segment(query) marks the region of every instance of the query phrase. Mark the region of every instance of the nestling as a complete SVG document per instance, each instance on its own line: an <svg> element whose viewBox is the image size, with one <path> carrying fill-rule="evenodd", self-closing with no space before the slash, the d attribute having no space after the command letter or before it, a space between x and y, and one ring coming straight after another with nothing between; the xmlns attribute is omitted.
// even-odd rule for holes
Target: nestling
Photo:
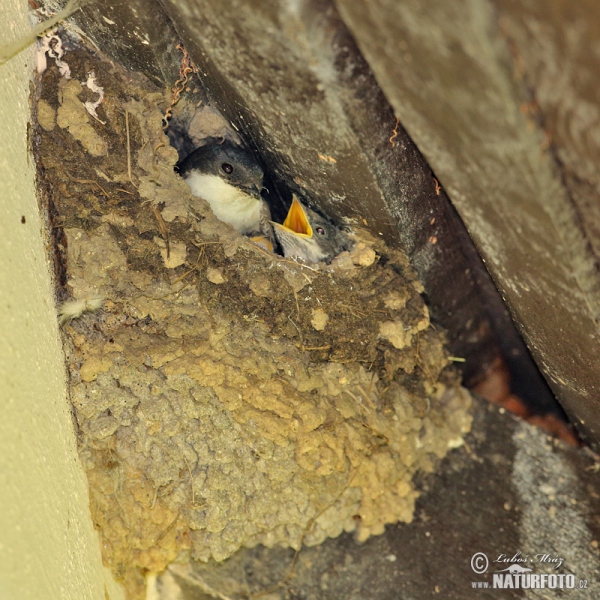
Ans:
<svg viewBox="0 0 600 600"><path fill-rule="evenodd" d="M272 222L275 235L281 246L286 258L300 258L309 263L316 263L322 261L329 262L343 251L349 249L352 242L346 234L323 217L314 211L302 205L294 194L291 207L283 224Z"/></svg>

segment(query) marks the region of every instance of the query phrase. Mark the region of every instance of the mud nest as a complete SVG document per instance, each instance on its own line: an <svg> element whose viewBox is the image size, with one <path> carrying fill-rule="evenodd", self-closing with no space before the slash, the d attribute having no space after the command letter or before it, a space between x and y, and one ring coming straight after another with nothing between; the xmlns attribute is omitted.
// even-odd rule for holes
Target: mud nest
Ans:
<svg viewBox="0 0 600 600"><path fill-rule="evenodd" d="M71 70L68 79L51 59L38 82L35 109L35 149L42 200L47 208L60 302L75 299L84 308L62 328L81 458L88 474L92 515L101 534L104 559L120 577L135 569L159 572L175 559L225 560L243 546L317 544L344 531L355 531L359 540L381 533L387 523L411 521L417 492L412 479L417 472L428 472L468 431L470 398L448 360L442 333L431 326L421 287L404 255L357 231L355 248L326 265L304 266L261 249L217 219L172 170L178 158L162 128L162 117L172 98L141 75L129 72L82 46L61 57Z"/></svg>

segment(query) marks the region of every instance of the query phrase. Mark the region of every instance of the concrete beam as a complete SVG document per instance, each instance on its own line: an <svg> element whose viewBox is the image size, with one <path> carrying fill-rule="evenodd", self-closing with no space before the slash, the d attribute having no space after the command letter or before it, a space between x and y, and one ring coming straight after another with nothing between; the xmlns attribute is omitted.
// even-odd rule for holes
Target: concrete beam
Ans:
<svg viewBox="0 0 600 600"><path fill-rule="evenodd" d="M527 113L531 98L521 80L518 63L512 59L492 3L477 1L450 3L439 0L374 1L335 0L338 7L396 113L444 185L503 296L538 365L560 401L586 438L597 445L600 441L600 354L598 280L596 259L590 248L599 243L591 230L581 227L581 218L563 182L563 173L549 148L546 135ZM564 24L558 2L544 21L551 24L538 38L537 64L548 71L544 81L549 92L565 73L560 69L562 52L558 42ZM598 9L590 1L578 9L588 15L578 22L593 23ZM598 166L584 145L574 149L582 164ZM533 2L541 13L547 10L548 3ZM562 93L574 98L567 86L562 86ZM590 79L588 87L597 91Z"/></svg>

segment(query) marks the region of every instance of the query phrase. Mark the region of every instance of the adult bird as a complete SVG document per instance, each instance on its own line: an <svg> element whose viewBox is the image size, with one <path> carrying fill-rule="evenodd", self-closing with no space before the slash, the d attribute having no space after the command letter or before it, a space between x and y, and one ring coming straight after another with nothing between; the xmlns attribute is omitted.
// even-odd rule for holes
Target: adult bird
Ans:
<svg viewBox="0 0 600 600"><path fill-rule="evenodd" d="M231 225L239 232L247 235L259 233L273 240L272 228L270 224L271 215L268 205L261 195L264 173L262 167L248 150L228 140L220 141L210 137L208 143L196 149L177 165L176 169L185 180L193 195L201 198L208 202L213 212L217 218Z"/></svg>

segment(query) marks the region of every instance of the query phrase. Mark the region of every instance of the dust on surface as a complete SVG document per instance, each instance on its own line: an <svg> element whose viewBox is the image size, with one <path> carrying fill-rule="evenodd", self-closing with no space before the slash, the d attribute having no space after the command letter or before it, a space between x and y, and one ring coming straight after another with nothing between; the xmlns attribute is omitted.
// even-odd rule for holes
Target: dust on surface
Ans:
<svg viewBox="0 0 600 600"><path fill-rule="evenodd" d="M417 492L412 480L416 471L428 472L468 431L470 399L448 361L442 333L433 329L416 279L405 257L363 232L352 251L343 253L330 265L304 266L264 251L215 218L205 202L191 196L185 183L172 171L178 156L162 129L162 116L169 103L169 96L138 74L129 72L83 47L64 56L73 77L67 81L53 64L39 77L35 147L41 193L53 235L59 300L104 297L103 309L71 321L63 331L81 457L89 477L92 517L101 534L104 559L118 576L136 581L136 573L163 571L173 560L226 560L242 546L312 546L346 531L355 531L359 541L382 532L386 523L411 521ZM91 71L105 95L95 117L77 103L98 101L98 93L85 85Z"/></svg>

